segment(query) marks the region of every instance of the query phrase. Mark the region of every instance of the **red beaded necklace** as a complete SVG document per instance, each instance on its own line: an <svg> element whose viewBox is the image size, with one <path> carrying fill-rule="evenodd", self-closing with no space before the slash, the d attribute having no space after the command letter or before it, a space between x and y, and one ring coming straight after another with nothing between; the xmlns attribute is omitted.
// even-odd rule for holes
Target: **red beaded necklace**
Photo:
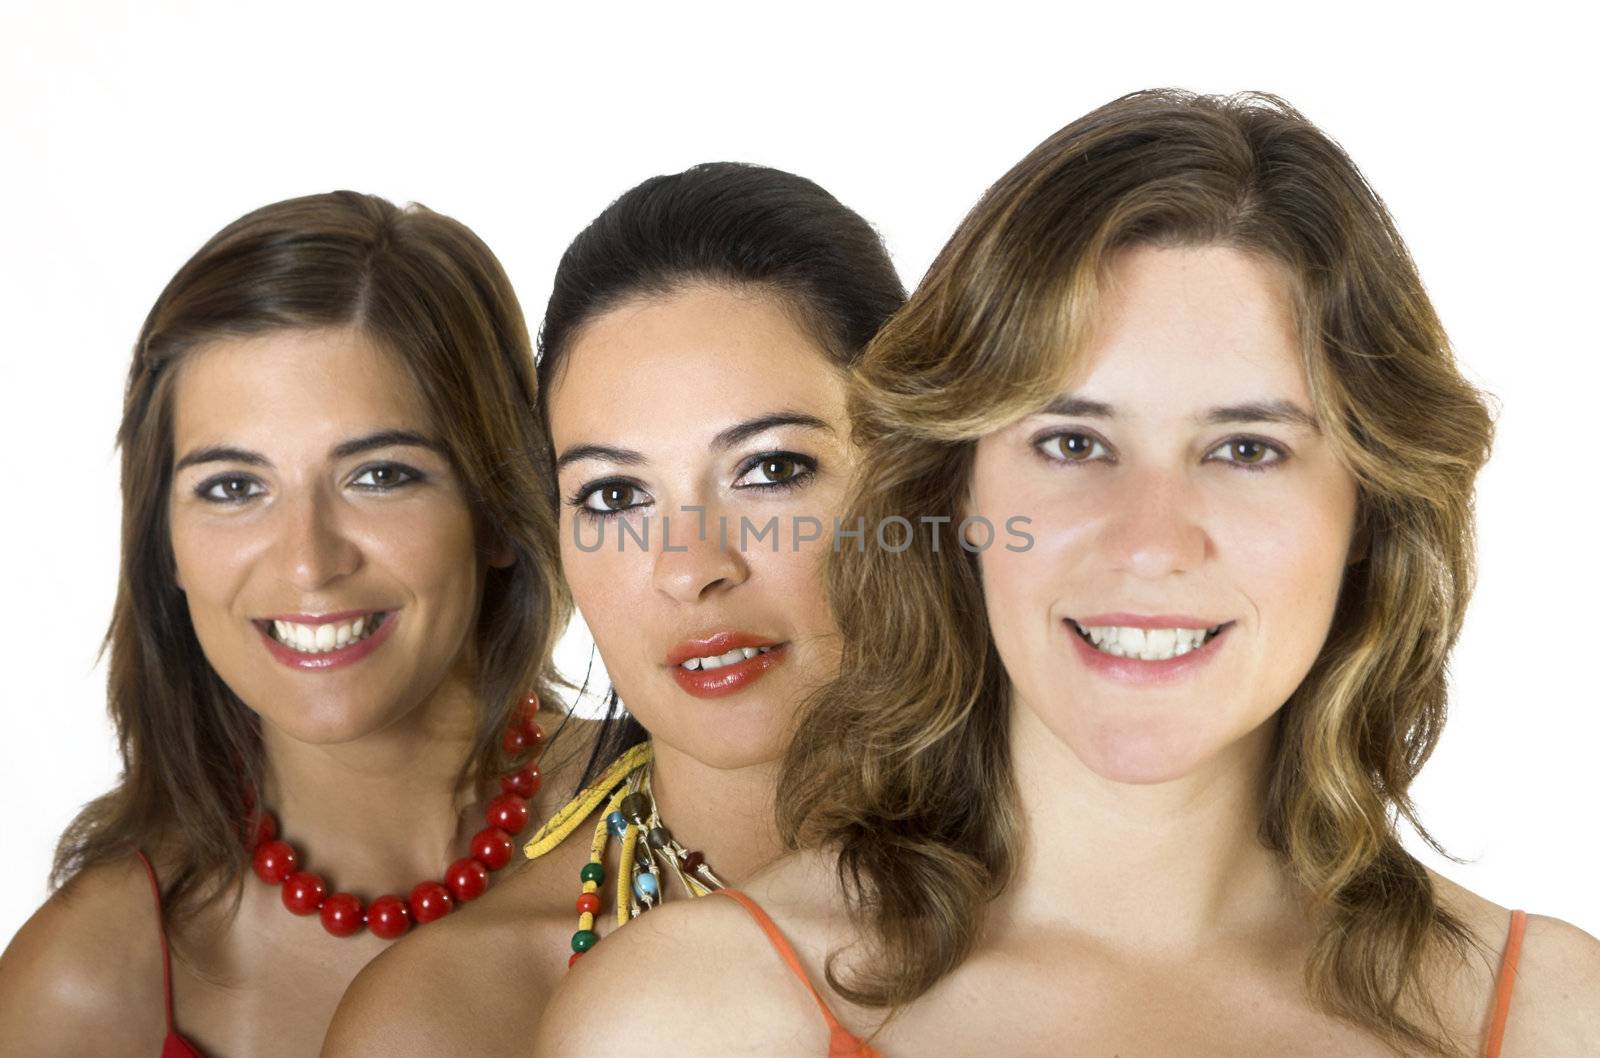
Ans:
<svg viewBox="0 0 1600 1058"><path fill-rule="evenodd" d="M347 892L328 893L325 880L314 872L296 870L301 857L292 845L278 838L278 822L270 811L257 814L252 844L254 873L265 883L283 886L282 903L296 915L319 914L324 929L340 938L360 932L364 926L381 939L394 939L406 933L413 923L424 924L444 916L459 902L473 901L486 890L489 873L501 869L510 861L514 847L513 837L529 824L529 801L540 788L540 769L530 763L498 779L502 793L490 801L484 814L487 827L472 837L470 855L450 863L441 882L427 879L413 887L407 900L395 895L381 895L364 908L359 898ZM514 755L543 743L544 732L533 719L539 700L531 695L503 738L505 751Z"/></svg>

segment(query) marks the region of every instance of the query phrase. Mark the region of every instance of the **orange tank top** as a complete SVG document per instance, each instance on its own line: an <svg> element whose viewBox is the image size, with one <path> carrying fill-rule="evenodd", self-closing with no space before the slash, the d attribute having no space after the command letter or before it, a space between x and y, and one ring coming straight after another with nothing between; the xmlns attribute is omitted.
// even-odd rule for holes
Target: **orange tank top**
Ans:
<svg viewBox="0 0 1600 1058"><path fill-rule="evenodd" d="M810 980L794 951L778 927L758 904L742 892L725 888L713 892L733 898L754 918L779 956L806 988L816 1003L829 1029L829 1041L828 1058L884 1058L879 1052L844 1028Z"/></svg>
<svg viewBox="0 0 1600 1058"><path fill-rule="evenodd" d="M829 1029L830 1037L828 1058L885 1058L879 1052L843 1027L812 983L782 932L760 906L742 892L730 889L715 891L736 900L756 921L780 957L813 997ZM1510 1006L1526 920L1525 911L1512 911L1508 938L1497 976L1492 1018L1486 1037L1483 1058L1499 1058Z"/></svg>

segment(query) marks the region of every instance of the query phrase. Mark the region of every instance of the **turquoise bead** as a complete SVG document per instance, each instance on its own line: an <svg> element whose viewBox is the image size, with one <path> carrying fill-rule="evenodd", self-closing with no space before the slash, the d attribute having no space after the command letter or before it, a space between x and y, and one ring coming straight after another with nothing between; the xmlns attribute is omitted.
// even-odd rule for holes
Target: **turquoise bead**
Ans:
<svg viewBox="0 0 1600 1058"><path fill-rule="evenodd" d="M620 812L614 811L607 816L607 824L611 834L620 838L623 836L628 825L626 818Z"/></svg>
<svg viewBox="0 0 1600 1058"><path fill-rule="evenodd" d="M647 871L643 871L634 876L634 889L639 900L653 901L659 894L659 882L655 875Z"/></svg>

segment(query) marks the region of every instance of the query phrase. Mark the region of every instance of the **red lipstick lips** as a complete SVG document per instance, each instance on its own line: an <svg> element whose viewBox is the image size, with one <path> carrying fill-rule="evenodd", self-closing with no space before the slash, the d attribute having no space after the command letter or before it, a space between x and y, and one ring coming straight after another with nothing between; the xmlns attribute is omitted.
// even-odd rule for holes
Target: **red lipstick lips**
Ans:
<svg viewBox="0 0 1600 1058"><path fill-rule="evenodd" d="M253 622L272 657L285 666L303 671L318 672L341 668L358 662L376 650L388 637L399 616L398 611L346 611L338 613L319 615L294 614L282 615ZM275 621L315 626L350 622L358 617L381 618L376 630L344 647L315 653L302 652L278 640L271 631Z"/></svg>
<svg viewBox="0 0 1600 1058"><path fill-rule="evenodd" d="M733 694L749 686L786 658L787 644L744 632L722 632L704 638L684 641L669 651L667 662L678 685L688 693L698 698L715 698ZM746 648L771 648L733 663L710 668L685 668L684 663L692 659L715 657Z"/></svg>

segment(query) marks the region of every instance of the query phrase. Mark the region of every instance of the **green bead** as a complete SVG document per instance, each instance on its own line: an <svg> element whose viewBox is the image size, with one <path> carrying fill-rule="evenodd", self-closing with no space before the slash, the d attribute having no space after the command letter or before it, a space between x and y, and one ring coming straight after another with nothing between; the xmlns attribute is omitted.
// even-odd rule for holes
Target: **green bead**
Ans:
<svg viewBox="0 0 1600 1058"><path fill-rule="evenodd" d="M584 882L593 882L599 885L605 882L605 870L602 864L593 862L584 865L580 873L580 879Z"/></svg>
<svg viewBox="0 0 1600 1058"><path fill-rule="evenodd" d="M579 930L572 937L571 944L573 951L580 953L590 950L598 941L598 935L592 930Z"/></svg>

